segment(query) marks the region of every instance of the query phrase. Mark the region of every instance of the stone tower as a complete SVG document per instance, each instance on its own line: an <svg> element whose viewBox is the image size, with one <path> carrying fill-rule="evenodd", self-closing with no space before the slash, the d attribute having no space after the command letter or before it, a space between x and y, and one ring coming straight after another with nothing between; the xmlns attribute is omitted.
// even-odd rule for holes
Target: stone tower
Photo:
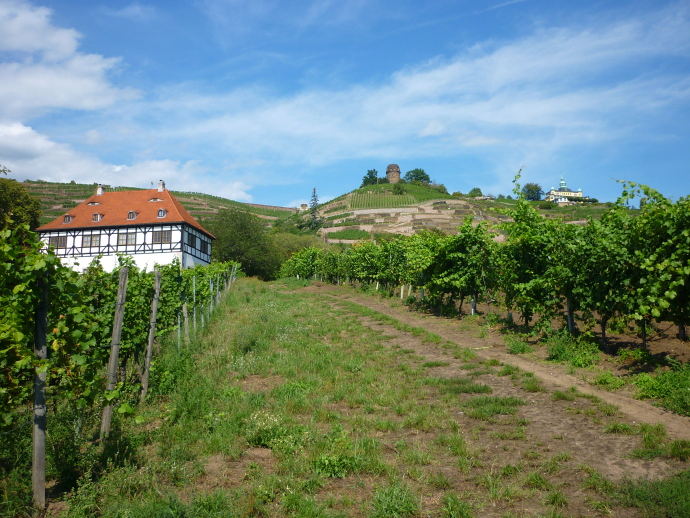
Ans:
<svg viewBox="0 0 690 518"><path fill-rule="evenodd" d="M400 182L400 167L396 164L391 164L387 166L386 172L386 176L390 184L394 184Z"/></svg>

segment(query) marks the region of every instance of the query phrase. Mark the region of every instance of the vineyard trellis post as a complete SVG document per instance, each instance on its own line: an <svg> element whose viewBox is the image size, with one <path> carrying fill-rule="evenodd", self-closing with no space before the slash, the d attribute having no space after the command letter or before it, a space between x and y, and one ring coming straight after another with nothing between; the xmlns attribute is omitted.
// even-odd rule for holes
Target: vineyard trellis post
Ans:
<svg viewBox="0 0 690 518"><path fill-rule="evenodd" d="M46 442L46 377L45 365L39 365L34 375L33 441L32 482L34 504L41 509L45 508ZM39 302L36 313L35 326L35 354L38 360L47 360L47 329L48 307L48 287L45 279L41 277L38 281Z"/></svg>
<svg viewBox="0 0 690 518"><path fill-rule="evenodd" d="M113 327L111 350L107 376L107 391L113 391L116 385L120 343L122 326L124 317L124 309L126 297L127 286L129 267L122 267L120 272ZM104 408L100 434L102 438L109 434L111 423L113 407L112 402Z"/></svg>
<svg viewBox="0 0 690 518"><path fill-rule="evenodd" d="M153 345L155 337L156 322L158 309L158 304L160 295L161 279L161 271L156 268L154 276L154 289L152 301L149 329L147 348L146 352L144 372L142 378L142 391L140 400L143 404L145 400L149 384L150 369L153 351ZM179 315L178 317L178 326L179 324ZM179 335L178 337L178 346L179 344Z"/></svg>
<svg viewBox="0 0 690 518"><path fill-rule="evenodd" d="M196 291L196 276L193 276L192 280L193 298L193 318L194 336L196 340L197 332L197 314Z"/></svg>

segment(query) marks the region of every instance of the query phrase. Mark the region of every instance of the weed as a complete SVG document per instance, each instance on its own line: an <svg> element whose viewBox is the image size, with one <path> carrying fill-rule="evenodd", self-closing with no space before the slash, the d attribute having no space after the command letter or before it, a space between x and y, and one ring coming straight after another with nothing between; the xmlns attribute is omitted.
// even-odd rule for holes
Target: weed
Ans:
<svg viewBox="0 0 690 518"><path fill-rule="evenodd" d="M524 470L522 463L517 463L519 464L513 465L509 464L505 466L500 470L499 475L500 476L505 478L512 477L520 473Z"/></svg>
<svg viewBox="0 0 690 518"><path fill-rule="evenodd" d="M613 494L615 502L623 506L640 508L645 516L672 517L683 517L690 516L690 493L687 489L690 485L690 470L686 470L663 480L653 481L644 480L638 481L624 481L619 488L609 488Z"/></svg>
<svg viewBox="0 0 690 518"><path fill-rule="evenodd" d="M682 415L690 416L690 364L674 366L673 370L662 372L657 372L655 376L647 373L641 373L635 378L634 383L638 389L638 397L658 399L663 407Z"/></svg>
<svg viewBox="0 0 690 518"><path fill-rule="evenodd" d="M521 426L510 432L503 432L495 431L490 433L490 436L502 440L524 440L526 437L526 432L525 427Z"/></svg>
<svg viewBox="0 0 690 518"><path fill-rule="evenodd" d="M507 347L508 353L513 354L523 354L533 352L534 349L525 342L519 338L518 338L513 335L505 335L505 342Z"/></svg>
<svg viewBox="0 0 690 518"><path fill-rule="evenodd" d="M630 424L613 421L606 426L603 433L610 433L631 435L636 433L635 428Z"/></svg>
<svg viewBox="0 0 690 518"><path fill-rule="evenodd" d="M445 361L430 361L422 363L422 367L428 368L439 367L444 367L450 365L450 363Z"/></svg>
<svg viewBox="0 0 690 518"><path fill-rule="evenodd" d="M472 511L472 506L455 494L447 494L442 498L441 516L445 518L473 518L474 515Z"/></svg>
<svg viewBox="0 0 690 518"><path fill-rule="evenodd" d="M563 508L568 506L568 499L561 491L555 490L547 494L544 500L546 505L548 505L559 508Z"/></svg>
<svg viewBox="0 0 690 518"><path fill-rule="evenodd" d="M430 475L429 480L429 484L436 489L441 490L449 489L451 486L451 482L445 474L441 472L435 472Z"/></svg>
<svg viewBox="0 0 690 518"><path fill-rule="evenodd" d="M541 381L537 378L533 376L529 376L525 375L523 379L523 388L525 391L534 393L537 392L545 392L546 390Z"/></svg>
<svg viewBox="0 0 690 518"><path fill-rule="evenodd" d="M602 387L608 390L615 390L619 389L625 385L626 381L622 378L615 376L607 371L599 374L596 377L591 383L598 386Z"/></svg>
<svg viewBox="0 0 690 518"><path fill-rule="evenodd" d="M679 439L671 442L667 447L667 457L674 458L683 461L690 459L690 440L685 440Z"/></svg>
<svg viewBox="0 0 690 518"><path fill-rule="evenodd" d="M420 509L418 498L407 485L397 481L385 487L378 488L373 495L371 518L410 517L419 515Z"/></svg>
<svg viewBox="0 0 690 518"><path fill-rule="evenodd" d="M554 401L574 401L576 398L575 394L574 394L570 392L565 392L556 390L552 394L551 399Z"/></svg>
<svg viewBox="0 0 690 518"><path fill-rule="evenodd" d="M512 375L520 372L520 368L509 365L504 365L502 369L496 374L499 376L503 376Z"/></svg>
<svg viewBox="0 0 690 518"><path fill-rule="evenodd" d="M529 488L541 490L547 490L551 489L552 485L541 473L536 472L532 472L525 477L524 485Z"/></svg>
<svg viewBox="0 0 690 518"><path fill-rule="evenodd" d="M576 338L564 331L550 336L547 340L546 344L548 353L547 360L558 362L564 362L569 363L575 367L580 368L586 367L598 363L600 358L598 347L588 337L584 336Z"/></svg>

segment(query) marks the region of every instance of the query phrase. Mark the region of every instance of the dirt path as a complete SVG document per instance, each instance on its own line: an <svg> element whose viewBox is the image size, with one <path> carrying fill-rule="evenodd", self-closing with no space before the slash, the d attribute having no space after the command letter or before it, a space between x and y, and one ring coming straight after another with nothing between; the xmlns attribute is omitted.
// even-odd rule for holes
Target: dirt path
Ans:
<svg viewBox="0 0 690 518"><path fill-rule="evenodd" d="M502 336L496 333L489 332L485 338L479 338L466 331L459 330L459 320L431 316L412 311L405 306L392 304L397 299L387 299L355 293L351 289L317 283L303 290L319 293L367 307L415 327L421 327L461 346L473 349L483 359L496 359L503 363L515 366L525 371L533 372L545 385L548 390L566 390L573 386L583 393L595 395L606 402L618 406L621 412L637 423L663 424L671 439L690 439L690 418L684 417L655 406L647 401L637 400L628 395L599 389L587 383L575 375L566 374L564 365L540 362L520 355L508 354Z"/></svg>

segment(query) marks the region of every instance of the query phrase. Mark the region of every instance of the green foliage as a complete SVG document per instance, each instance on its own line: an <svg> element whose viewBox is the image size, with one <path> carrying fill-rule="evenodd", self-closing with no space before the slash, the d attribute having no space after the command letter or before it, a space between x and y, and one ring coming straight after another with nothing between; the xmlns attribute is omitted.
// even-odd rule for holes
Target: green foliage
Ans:
<svg viewBox="0 0 690 518"><path fill-rule="evenodd" d="M16 181L10 179L0 178L0 231L7 229L14 229L27 225L32 231L39 226L39 221L41 214L41 205L40 200L30 195L26 190L23 185Z"/></svg>
<svg viewBox="0 0 690 518"><path fill-rule="evenodd" d="M679 365L676 370L666 371L665 372L657 371L655 375L644 373L639 374L634 381L638 389L638 397L658 399L660 403L663 407L682 415L690 416L690 364Z"/></svg>
<svg viewBox="0 0 690 518"><path fill-rule="evenodd" d="M221 210L215 219L205 223L209 231L217 238L212 249L213 260L224 262L233 261L241 263L244 273L250 276L258 276L265 279L275 278L281 262L272 244L266 226L262 220L249 213L237 210Z"/></svg>
<svg viewBox="0 0 690 518"><path fill-rule="evenodd" d="M372 504L371 518L390 518L394 517L401 518L418 516L420 512L420 506L419 499L407 485L401 482L395 482L390 485L378 488L374 494Z"/></svg>
<svg viewBox="0 0 690 518"><path fill-rule="evenodd" d="M478 197L483 196L481 189L478 187L474 187L467 193L467 197Z"/></svg>
<svg viewBox="0 0 690 518"><path fill-rule="evenodd" d="M622 506L639 508L649 517L672 517L690 516L690 493L687 489L690 484L690 470L686 470L680 473L658 481L623 481L613 495L616 503Z"/></svg>
<svg viewBox="0 0 690 518"><path fill-rule="evenodd" d="M395 183L397 184L394 184L392 190L392 194L397 196L406 194L406 190L403 185L403 184L399 183Z"/></svg>
<svg viewBox="0 0 690 518"><path fill-rule="evenodd" d="M424 170L425 169L416 168L405 173L404 177L403 177L406 182L411 182L428 183L432 182L429 176Z"/></svg>
<svg viewBox="0 0 690 518"><path fill-rule="evenodd" d="M367 174L363 178L360 188L371 185L386 184L389 182L387 176L378 177L378 172L375 168L367 171Z"/></svg>
<svg viewBox="0 0 690 518"><path fill-rule="evenodd" d="M529 353L533 351L533 349L528 343L521 339L512 335L506 335L504 339L506 343L507 349L510 354L524 354Z"/></svg>
<svg viewBox="0 0 690 518"><path fill-rule="evenodd" d="M328 238L331 239L358 240L370 239L372 235L368 232L363 230L355 229L348 229L340 231L328 233Z"/></svg>
<svg viewBox="0 0 690 518"><path fill-rule="evenodd" d="M522 188L521 193L524 198L528 201L540 201L544 194L543 188L539 184L533 183L526 183Z"/></svg>
<svg viewBox="0 0 690 518"><path fill-rule="evenodd" d="M573 337L565 332L561 332L553 335L548 338L546 344L548 353L547 360L551 361L569 363L575 367L581 368L590 366L598 363L600 359L598 347L584 337L578 338Z"/></svg>

